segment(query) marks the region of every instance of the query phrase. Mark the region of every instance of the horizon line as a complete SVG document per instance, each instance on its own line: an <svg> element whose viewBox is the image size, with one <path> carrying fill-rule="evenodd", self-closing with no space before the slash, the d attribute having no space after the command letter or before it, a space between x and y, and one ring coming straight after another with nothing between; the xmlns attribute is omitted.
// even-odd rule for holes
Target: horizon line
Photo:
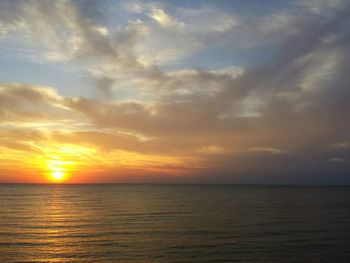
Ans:
<svg viewBox="0 0 350 263"><path fill-rule="evenodd" d="M201 185L212 186L219 185L226 186L224 185L231 186L312 186L316 186L345 187L349 187L350 184L324 184L320 183L316 184L300 183L301 184L295 183L291 184L285 183L204 183L166 183L162 183L156 182L152 183L146 182L124 182L120 183L116 182L111 183L105 182L97 183L99 182L93 183L42 183L20 182L0 182L0 185L58 185L62 185L66 186L73 185L71 186L78 185L175 185L173 186L180 185Z"/></svg>

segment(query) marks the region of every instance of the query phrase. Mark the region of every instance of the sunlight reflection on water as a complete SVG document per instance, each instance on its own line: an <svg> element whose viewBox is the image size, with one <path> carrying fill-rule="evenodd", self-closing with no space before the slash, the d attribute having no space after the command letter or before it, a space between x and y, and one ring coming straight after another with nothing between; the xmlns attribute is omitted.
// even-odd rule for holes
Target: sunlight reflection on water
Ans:
<svg viewBox="0 0 350 263"><path fill-rule="evenodd" d="M350 258L348 234L350 230L350 187L267 187L229 186L102 185L0 185L0 262L219 262L297 262L333 262L346 262Z"/></svg>

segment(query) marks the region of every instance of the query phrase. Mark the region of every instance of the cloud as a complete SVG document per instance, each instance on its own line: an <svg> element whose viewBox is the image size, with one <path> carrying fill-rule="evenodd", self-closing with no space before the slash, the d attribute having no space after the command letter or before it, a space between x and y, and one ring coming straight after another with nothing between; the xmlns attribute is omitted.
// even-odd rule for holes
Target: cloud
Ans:
<svg viewBox="0 0 350 263"><path fill-rule="evenodd" d="M277 154L284 154L288 153L287 151L279 149L267 147L253 147L255 148L250 148L249 150L259 153L265 153L274 155Z"/></svg>
<svg viewBox="0 0 350 263"><path fill-rule="evenodd" d="M330 148L335 149L340 149L338 150L346 149L350 147L350 143L346 142L337 142L339 143L334 143L329 146Z"/></svg>
<svg viewBox="0 0 350 263"><path fill-rule="evenodd" d="M123 168L131 169L133 165L144 172L191 174L188 180L199 181L247 182L276 180L282 182L322 179L326 181L335 171L343 179L347 172L347 167L335 164L349 160L350 124L347 120L350 113L348 72L350 67L349 53L350 39L349 21L350 6L344 2L297 2L288 8L258 15L248 16L217 8L210 8L209 4L193 8L175 8L170 4L135 2L128 5L126 19L110 23L106 3L77 1L2 1L0 5L1 38L20 43L19 39L24 40L23 48L32 50L44 63L68 61L80 69L99 93L99 97L67 97L52 88L31 84L1 83L0 90L1 147L10 152L5 158L12 159L18 151L52 156L55 151L78 162L81 155L105 173ZM195 67L193 60L201 53L212 57L198 59L219 60L215 55L221 52L233 56L230 66L213 63L206 67ZM237 53L246 54L253 62L236 65ZM55 150L44 151L53 144Z"/></svg>
<svg viewBox="0 0 350 263"><path fill-rule="evenodd" d="M337 157L329 159L329 161L333 162L337 162L342 163L346 162L346 159Z"/></svg>
<svg viewBox="0 0 350 263"><path fill-rule="evenodd" d="M177 30L181 30L181 28L185 27L185 24L181 22L175 21L177 20L173 18L163 10L153 5L151 8L151 13L150 11L149 16L159 23L162 27L169 28L176 28Z"/></svg>
<svg viewBox="0 0 350 263"><path fill-rule="evenodd" d="M0 84L0 116L3 121L22 120L31 121L37 119L48 119L52 113L52 115L59 114L59 111L63 110L59 105L60 97L51 89L31 85L11 83L9 84Z"/></svg>

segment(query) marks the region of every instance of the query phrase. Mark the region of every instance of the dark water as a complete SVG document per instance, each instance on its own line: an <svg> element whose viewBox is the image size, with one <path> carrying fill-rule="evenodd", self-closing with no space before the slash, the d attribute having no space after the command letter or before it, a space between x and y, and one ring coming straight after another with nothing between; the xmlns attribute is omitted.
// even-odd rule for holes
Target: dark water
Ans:
<svg viewBox="0 0 350 263"><path fill-rule="evenodd" d="M33 185L0 185L0 262L204 262L350 262L350 187L309 187L190 185Z"/></svg>

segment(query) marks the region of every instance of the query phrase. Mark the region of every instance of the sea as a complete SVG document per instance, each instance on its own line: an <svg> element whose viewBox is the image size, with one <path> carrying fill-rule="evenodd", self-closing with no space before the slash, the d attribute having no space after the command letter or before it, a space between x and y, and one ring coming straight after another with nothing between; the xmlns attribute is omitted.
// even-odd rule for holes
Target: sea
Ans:
<svg viewBox="0 0 350 263"><path fill-rule="evenodd" d="M145 263L168 262L239 262L280 263L323 262L346 263L350 262L350 186L258 186L236 185L146 185L142 184L46 185L2 184L0 188L0 262L50 262L54 263L69 262L140 262Z"/></svg>

